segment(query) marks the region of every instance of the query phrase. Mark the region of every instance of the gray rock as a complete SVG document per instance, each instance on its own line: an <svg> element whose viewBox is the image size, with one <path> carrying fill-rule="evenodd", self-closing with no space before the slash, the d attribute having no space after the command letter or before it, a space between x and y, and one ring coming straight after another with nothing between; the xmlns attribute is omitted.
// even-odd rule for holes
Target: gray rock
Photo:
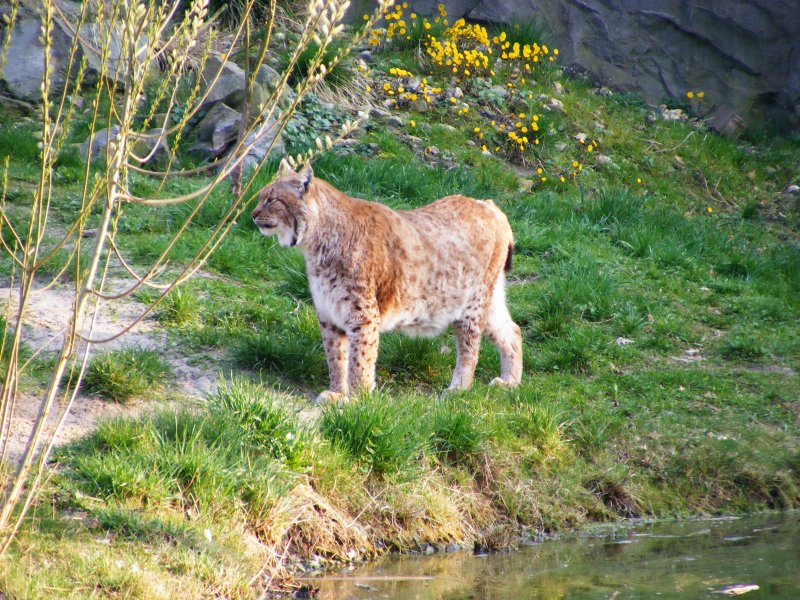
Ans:
<svg viewBox="0 0 800 600"><path fill-rule="evenodd" d="M393 115L388 118L388 123L393 126L396 127L402 127L403 125L403 121L401 117L394 115Z"/></svg>
<svg viewBox="0 0 800 600"><path fill-rule="evenodd" d="M15 22L6 56L6 63L0 81L8 92L16 98L27 101L41 101L41 86L44 70L44 47L39 40L41 33L41 24L40 17L28 9L21 9ZM61 89L66 79L67 62L71 40L60 27L55 27L53 33L50 58L53 75L51 82L56 90Z"/></svg>
<svg viewBox="0 0 800 600"><path fill-rule="evenodd" d="M242 166L245 172L259 165L268 154L281 155L285 153L285 148L284 143L280 135L278 123L272 118L266 125L248 135L245 141L245 145L252 145L252 147L246 155L243 161Z"/></svg>
<svg viewBox="0 0 800 600"><path fill-rule="evenodd" d="M221 57L213 55L207 59L201 75L203 93L209 91L203 105L208 107L221 102L232 106L236 105L241 106L244 95L246 80L244 71L237 65L229 61L223 61Z"/></svg>
<svg viewBox="0 0 800 600"><path fill-rule="evenodd" d="M412 103L412 109L417 112L422 113L427 112L429 107L428 102L421 98L418 99Z"/></svg>
<svg viewBox="0 0 800 600"><path fill-rule="evenodd" d="M456 552L460 550L461 550L461 548L459 544L452 543L447 545L445 551L449 553Z"/></svg>
<svg viewBox="0 0 800 600"><path fill-rule="evenodd" d="M237 138L241 121L241 114L223 103L216 103L193 130L189 151L207 160L212 160L222 155Z"/></svg>
<svg viewBox="0 0 800 600"><path fill-rule="evenodd" d="M269 90L274 90L282 76L273 68L266 64L262 64L256 73L255 81Z"/></svg>
<svg viewBox="0 0 800 600"><path fill-rule="evenodd" d="M377 107L371 107L369 115L374 118L379 118L383 117L384 118L390 116L391 113L387 110Z"/></svg>
<svg viewBox="0 0 800 600"><path fill-rule="evenodd" d="M169 158L171 151L163 129L158 128L154 128L146 131L146 136L135 140L133 150L134 154L141 159L147 159L141 164L147 164L151 162Z"/></svg>
<svg viewBox="0 0 800 600"><path fill-rule="evenodd" d="M506 98L508 94L507 88L502 85L494 85L489 89L492 93L502 98Z"/></svg>
<svg viewBox="0 0 800 600"><path fill-rule="evenodd" d="M601 154L596 155L596 160L598 164L609 166L613 165L613 161L609 156Z"/></svg>
<svg viewBox="0 0 800 600"><path fill-rule="evenodd" d="M789 185L786 189L786 193L794 195L800 193L800 187L797 185L791 184L793 185Z"/></svg>
<svg viewBox="0 0 800 600"><path fill-rule="evenodd" d="M119 125L114 125L109 129L105 129L98 131L93 135L82 143L78 145L78 150L84 161L88 160L90 155L92 160L96 159L101 156L105 156L106 150L109 144L113 144L120 131Z"/></svg>
<svg viewBox="0 0 800 600"><path fill-rule="evenodd" d="M87 62L86 79L87 83L95 82L99 80L101 73L105 73L106 77L121 84L127 76L127 66L122 59L125 32L120 24L109 25L108 20L97 23L84 23L80 28L79 41L82 53ZM147 52L148 42L146 35L140 35L137 41L137 51L141 57ZM158 66L154 63L145 67L145 76L151 76L158 70ZM104 55L103 46L107 47L104 66Z"/></svg>

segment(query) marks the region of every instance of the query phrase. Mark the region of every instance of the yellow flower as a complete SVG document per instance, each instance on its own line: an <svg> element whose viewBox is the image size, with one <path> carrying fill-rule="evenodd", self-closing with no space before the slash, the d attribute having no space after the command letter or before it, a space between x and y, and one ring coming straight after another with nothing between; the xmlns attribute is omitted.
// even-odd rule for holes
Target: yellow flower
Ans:
<svg viewBox="0 0 800 600"><path fill-rule="evenodd" d="M397 88L398 93L403 93L405 91L404 87L400 86L399 85L398 90Z"/></svg>
<svg viewBox="0 0 800 600"><path fill-rule="evenodd" d="M426 20L424 23L424 29L429 30L431 28L431 24Z"/></svg>
<svg viewBox="0 0 800 600"><path fill-rule="evenodd" d="M365 21L369 21L369 17L366 13L364 16L363 14L363 20Z"/></svg>
<svg viewBox="0 0 800 600"><path fill-rule="evenodd" d="M496 146L495 149L496 152L500 151L500 146Z"/></svg>
<svg viewBox="0 0 800 600"><path fill-rule="evenodd" d="M367 93L371 93L372 91L372 90L371 86L367 84L365 87L365 89Z"/></svg>
<svg viewBox="0 0 800 600"><path fill-rule="evenodd" d="M553 50L553 54L557 56L559 54L559 50L556 48L554 49Z"/></svg>
<svg viewBox="0 0 800 600"><path fill-rule="evenodd" d="M704 92L701 91L697 93L697 98L701 100L704 98Z"/></svg>
<svg viewBox="0 0 800 600"><path fill-rule="evenodd" d="M541 175L543 171L543 169L541 168L537 168L536 172Z"/></svg>
<svg viewBox="0 0 800 600"><path fill-rule="evenodd" d="M478 127L474 127L473 132L477 134L478 133L480 133L480 128Z"/></svg>
<svg viewBox="0 0 800 600"><path fill-rule="evenodd" d="M592 145L590 144L586 147L586 151L592 153L594 149Z"/></svg>
<svg viewBox="0 0 800 600"><path fill-rule="evenodd" d="M414 120L410 120L409 123L412 128L413 128L417 125L416 124Z"/></svg>
<svg viewBox="0 0 800 600"><path fill-rule="evenodd" d="M516 128L518 129L522 127L522 126L521 122L516 122L515 125Z"/></svg>
<svg viewBox="0 0 800 600"><path fill-rule="evenodd" d="M408 4L407 2L403 2L402 4L402 8L404 9L408 9Z"/></svg>
<svg viewBox="0 0 800 600"><path fill-rule="evenodd" d="M690 91L686 93L687 97L687 98L692 99L694 97L694 93L691 91Z"/></svg>
<svg viewBox="0 0 800 600"><path fill-rule="evenodd" d="M637 184L642 184L642 182L641 178L637 178L636 181Z"/></svg>
<svg viewBox="0 0 800 600"><path fill-rule="evenodd" d="M410 13L410 18L413 19L417 19L417 17L416 13L412 13L414 12Z"/></svg>
<svg viewBox="0 0 800 600"><path fill-rule="evenodd" d="M519 113L518 117L521 119L525 118L525 113Z"/></svg>
<svg viewBox="0 0 800 600"><path fill-rule="evenodd" d="M708 214L711 214L713 211L712 207L708 206L706 210Z"/></svg>
<svg viewBox="0 0 800 600"><path fill-rule="evenodd" d="M572 163L572 167L575 168L576 168L580 165L579 164L577 161L573 161Z"/></svg>
<svg viewBox="0 0 800 600"><path fill-rule="evenodd" d="M541 180L543 183L547 181L547 178L543 176L542 178L541 176Z"/></svg>
<svg viewBox="0 0 800 600"><path fill-rule="evenodd" d="M561 176L560 178L560 182L563 183L565 183L566 180L565 180L564 176Z"/></svg>
<svg viewBox="0 0 800 600"><path fill-rule="evenodd" d="M481 148L483 152L487 152L488 150L486 145L484 143Z"/></svg>
<svg viewBox="0 0 800 600"><path fill-rule="evenodd" d="M456 98L452 96L450 98L450 102L453 104L457 103L456 102Z"/></svg>

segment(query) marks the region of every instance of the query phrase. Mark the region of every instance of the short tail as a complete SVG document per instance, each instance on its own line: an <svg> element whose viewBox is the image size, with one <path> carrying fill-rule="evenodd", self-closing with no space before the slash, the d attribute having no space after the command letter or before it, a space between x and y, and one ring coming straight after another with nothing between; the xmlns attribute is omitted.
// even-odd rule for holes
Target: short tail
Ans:
<svg viewBox="0 0 800 600"><path fill-rule="evenodd" d="M512 262L513 250L514 246L511 242L508 247L508 251L505 263L504 270L506 272L510 272L512 268Z"/></svg>

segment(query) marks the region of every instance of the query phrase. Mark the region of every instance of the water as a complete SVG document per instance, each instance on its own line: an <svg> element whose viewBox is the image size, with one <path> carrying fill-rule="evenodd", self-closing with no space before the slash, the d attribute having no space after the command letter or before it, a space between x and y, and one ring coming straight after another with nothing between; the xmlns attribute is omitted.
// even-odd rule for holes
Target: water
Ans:
<svg viewBox="0 0 800 600"><path fill-rule="evenodd" d="M320 588L319 598L324 600L375 599L406 600L492 600L587 599L678 598L683 599L736 597L736 590L748 600L766 599L800 599L800 515L791 514L671 523L642 524L605 531L604 535L547 541L523 547L519 551L488 555L476 555L465 552L427 557L391 557L374 565L305 582ZM759 586L750 592L746 586Z"/></svg>

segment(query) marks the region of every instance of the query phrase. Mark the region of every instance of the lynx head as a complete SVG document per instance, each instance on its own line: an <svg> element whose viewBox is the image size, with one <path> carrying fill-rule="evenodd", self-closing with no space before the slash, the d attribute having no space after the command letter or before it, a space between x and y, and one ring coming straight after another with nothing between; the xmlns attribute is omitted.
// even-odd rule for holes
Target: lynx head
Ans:
<svg viewBox="0 0 800 600"><path fill-rule="evenodd" d="M309 164L300 173L296 173L282 160L275 180L261 190L258 194L259 201L252 214L253 221L262 233L267 236L277 235L279 243L285 247L294 246L301 243L309 227L309 218L314 210L312 204L306 196L313 177L313 170Z"/></svg>

